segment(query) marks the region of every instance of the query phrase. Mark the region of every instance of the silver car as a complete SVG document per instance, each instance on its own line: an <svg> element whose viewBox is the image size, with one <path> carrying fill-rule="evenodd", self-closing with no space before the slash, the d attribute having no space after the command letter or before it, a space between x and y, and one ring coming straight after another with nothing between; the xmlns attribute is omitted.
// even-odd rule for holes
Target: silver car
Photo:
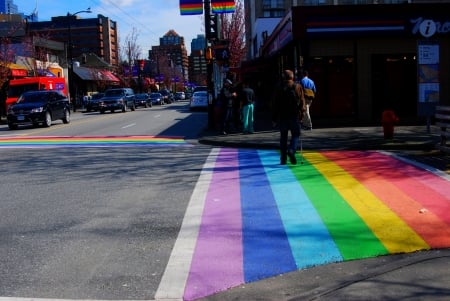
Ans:
<svg viewBox="0 0 450 301"><path fill-rule="evenodd" d="M190 101L190 110L201 109L207 109L209 101L209 96L208 91L197 91L196 93L195 91Z"/></svg>

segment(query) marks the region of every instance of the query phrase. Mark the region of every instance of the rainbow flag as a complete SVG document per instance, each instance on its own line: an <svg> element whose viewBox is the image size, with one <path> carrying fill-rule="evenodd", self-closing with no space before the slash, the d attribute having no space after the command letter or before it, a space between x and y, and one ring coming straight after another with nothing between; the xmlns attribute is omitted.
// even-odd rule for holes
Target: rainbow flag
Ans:
<svg viewBox="0 0 450 301"><path fill-rule="evenodd" d="M235 1L227 1L215 0L211 0L211 3L212 13L218 13L216 14L225 13L233 13L235 10Z"/></svg>
<svg viewBox="0 0 450 301"><path fill-rule="evenodd" d="M203 14L203 1L201 0L180 0L180 14L183 15L194 15Z"/></svg>

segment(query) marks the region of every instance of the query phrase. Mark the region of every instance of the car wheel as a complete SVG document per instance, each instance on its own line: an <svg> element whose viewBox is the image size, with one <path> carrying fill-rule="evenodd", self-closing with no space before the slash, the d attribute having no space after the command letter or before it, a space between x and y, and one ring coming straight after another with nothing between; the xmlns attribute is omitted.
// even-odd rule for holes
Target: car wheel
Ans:
<svg viewBox="0 0 450 301"><path fill-rule="evenodd" d="M103 110L98 111L101 113L99 114L104 114L106 112Z"/></svg>
<svg viewBox="0 0 450 301"><path fill-rule="evenodd" d="M46 112L43 124L46 127L50 127L52 123L52 118L50 112Z"/></svg>
<svg viewBox="0 0 450 301"><path fill-rule="evenodd" d="M64 113L64 117L62 119L63 123L66 124L70 123L70 112L69 110L65 110Z"/></svg>
<svg viewBox="0 0 450 301"><path fill-rule="evenodd" d="M8 128L11 130L15 130L19 127L18 126L17 124L9 123L8 124Z"/></svg>

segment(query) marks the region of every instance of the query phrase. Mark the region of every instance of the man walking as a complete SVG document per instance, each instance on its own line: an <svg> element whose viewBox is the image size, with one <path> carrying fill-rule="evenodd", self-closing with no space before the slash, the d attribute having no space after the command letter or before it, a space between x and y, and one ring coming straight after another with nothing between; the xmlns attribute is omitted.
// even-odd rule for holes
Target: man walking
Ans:
<svg viewBox="0 0 450 301"><path fill-rule="evenodd" d="M288 156L291 164L296 164L297 162L295 155L298 146L300 135L300 122L304 116L306 109L306 105L303 88L300 84L294 82L294 73L290 70L285 70L282 75L283 79L283 84L277 88L273 105L273 119L274 125L279 125L280 135L280 164L285 165ZM291 139L288 147L288 136L289 130L291 133Z"/></svg>
<svg viewBox="0 0 450 301"><path fill-rule="evenodd" d="M310 107L315 97L316 91L316 87L314 81L309 78L309 74L307 70L303 70L303 77L301 81L301 84L303 88L305 96L306 104L306 111L304 117L302 121L302 128L306 130L311 130L312 128L312 123L310 113Z"/></svg>

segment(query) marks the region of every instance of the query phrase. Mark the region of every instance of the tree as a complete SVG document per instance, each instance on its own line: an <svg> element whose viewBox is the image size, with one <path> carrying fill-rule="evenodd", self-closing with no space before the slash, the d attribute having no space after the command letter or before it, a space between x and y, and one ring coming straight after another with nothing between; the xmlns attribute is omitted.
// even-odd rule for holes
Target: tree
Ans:
<svg viewBox="0 0 450 301"><path fill-rule="evenodd" d="M132 65L134 61L141 58L142 54L142 50L140 46L138 45L137 41L139 37L139 33L137 29L133 27L131 32L125 37L124 45L120 48L120 53L122 62L128 62L129 65Z"/></svg>
<svg viewBox="0 0 450 301"><path fill-rule="evenodd" d="M245 27L245 11L244 7L243 0L237 0L236 3L235 12L231 14L220 14L220 24L221 22L220 35L221 39L225 40L229 42L229 50L230 54L229 65L231 67L239 67L241 62L246 54L245 31L241 30Z"/></svg>
<svg viewBox="0 0 450 301"><path fill-rule="evenodd" d="M128 85L131 86L132 84L131 78L132 76L132 67L134 64L134 62L140 58L142 54L142 50L140 46L139 46L137 42L139 35L138 30L133 26L132 30L125 38L124 44L120 48L119 50L122 68L117 72L123 77L125 73L123 68L128 68Z"/></svg>

